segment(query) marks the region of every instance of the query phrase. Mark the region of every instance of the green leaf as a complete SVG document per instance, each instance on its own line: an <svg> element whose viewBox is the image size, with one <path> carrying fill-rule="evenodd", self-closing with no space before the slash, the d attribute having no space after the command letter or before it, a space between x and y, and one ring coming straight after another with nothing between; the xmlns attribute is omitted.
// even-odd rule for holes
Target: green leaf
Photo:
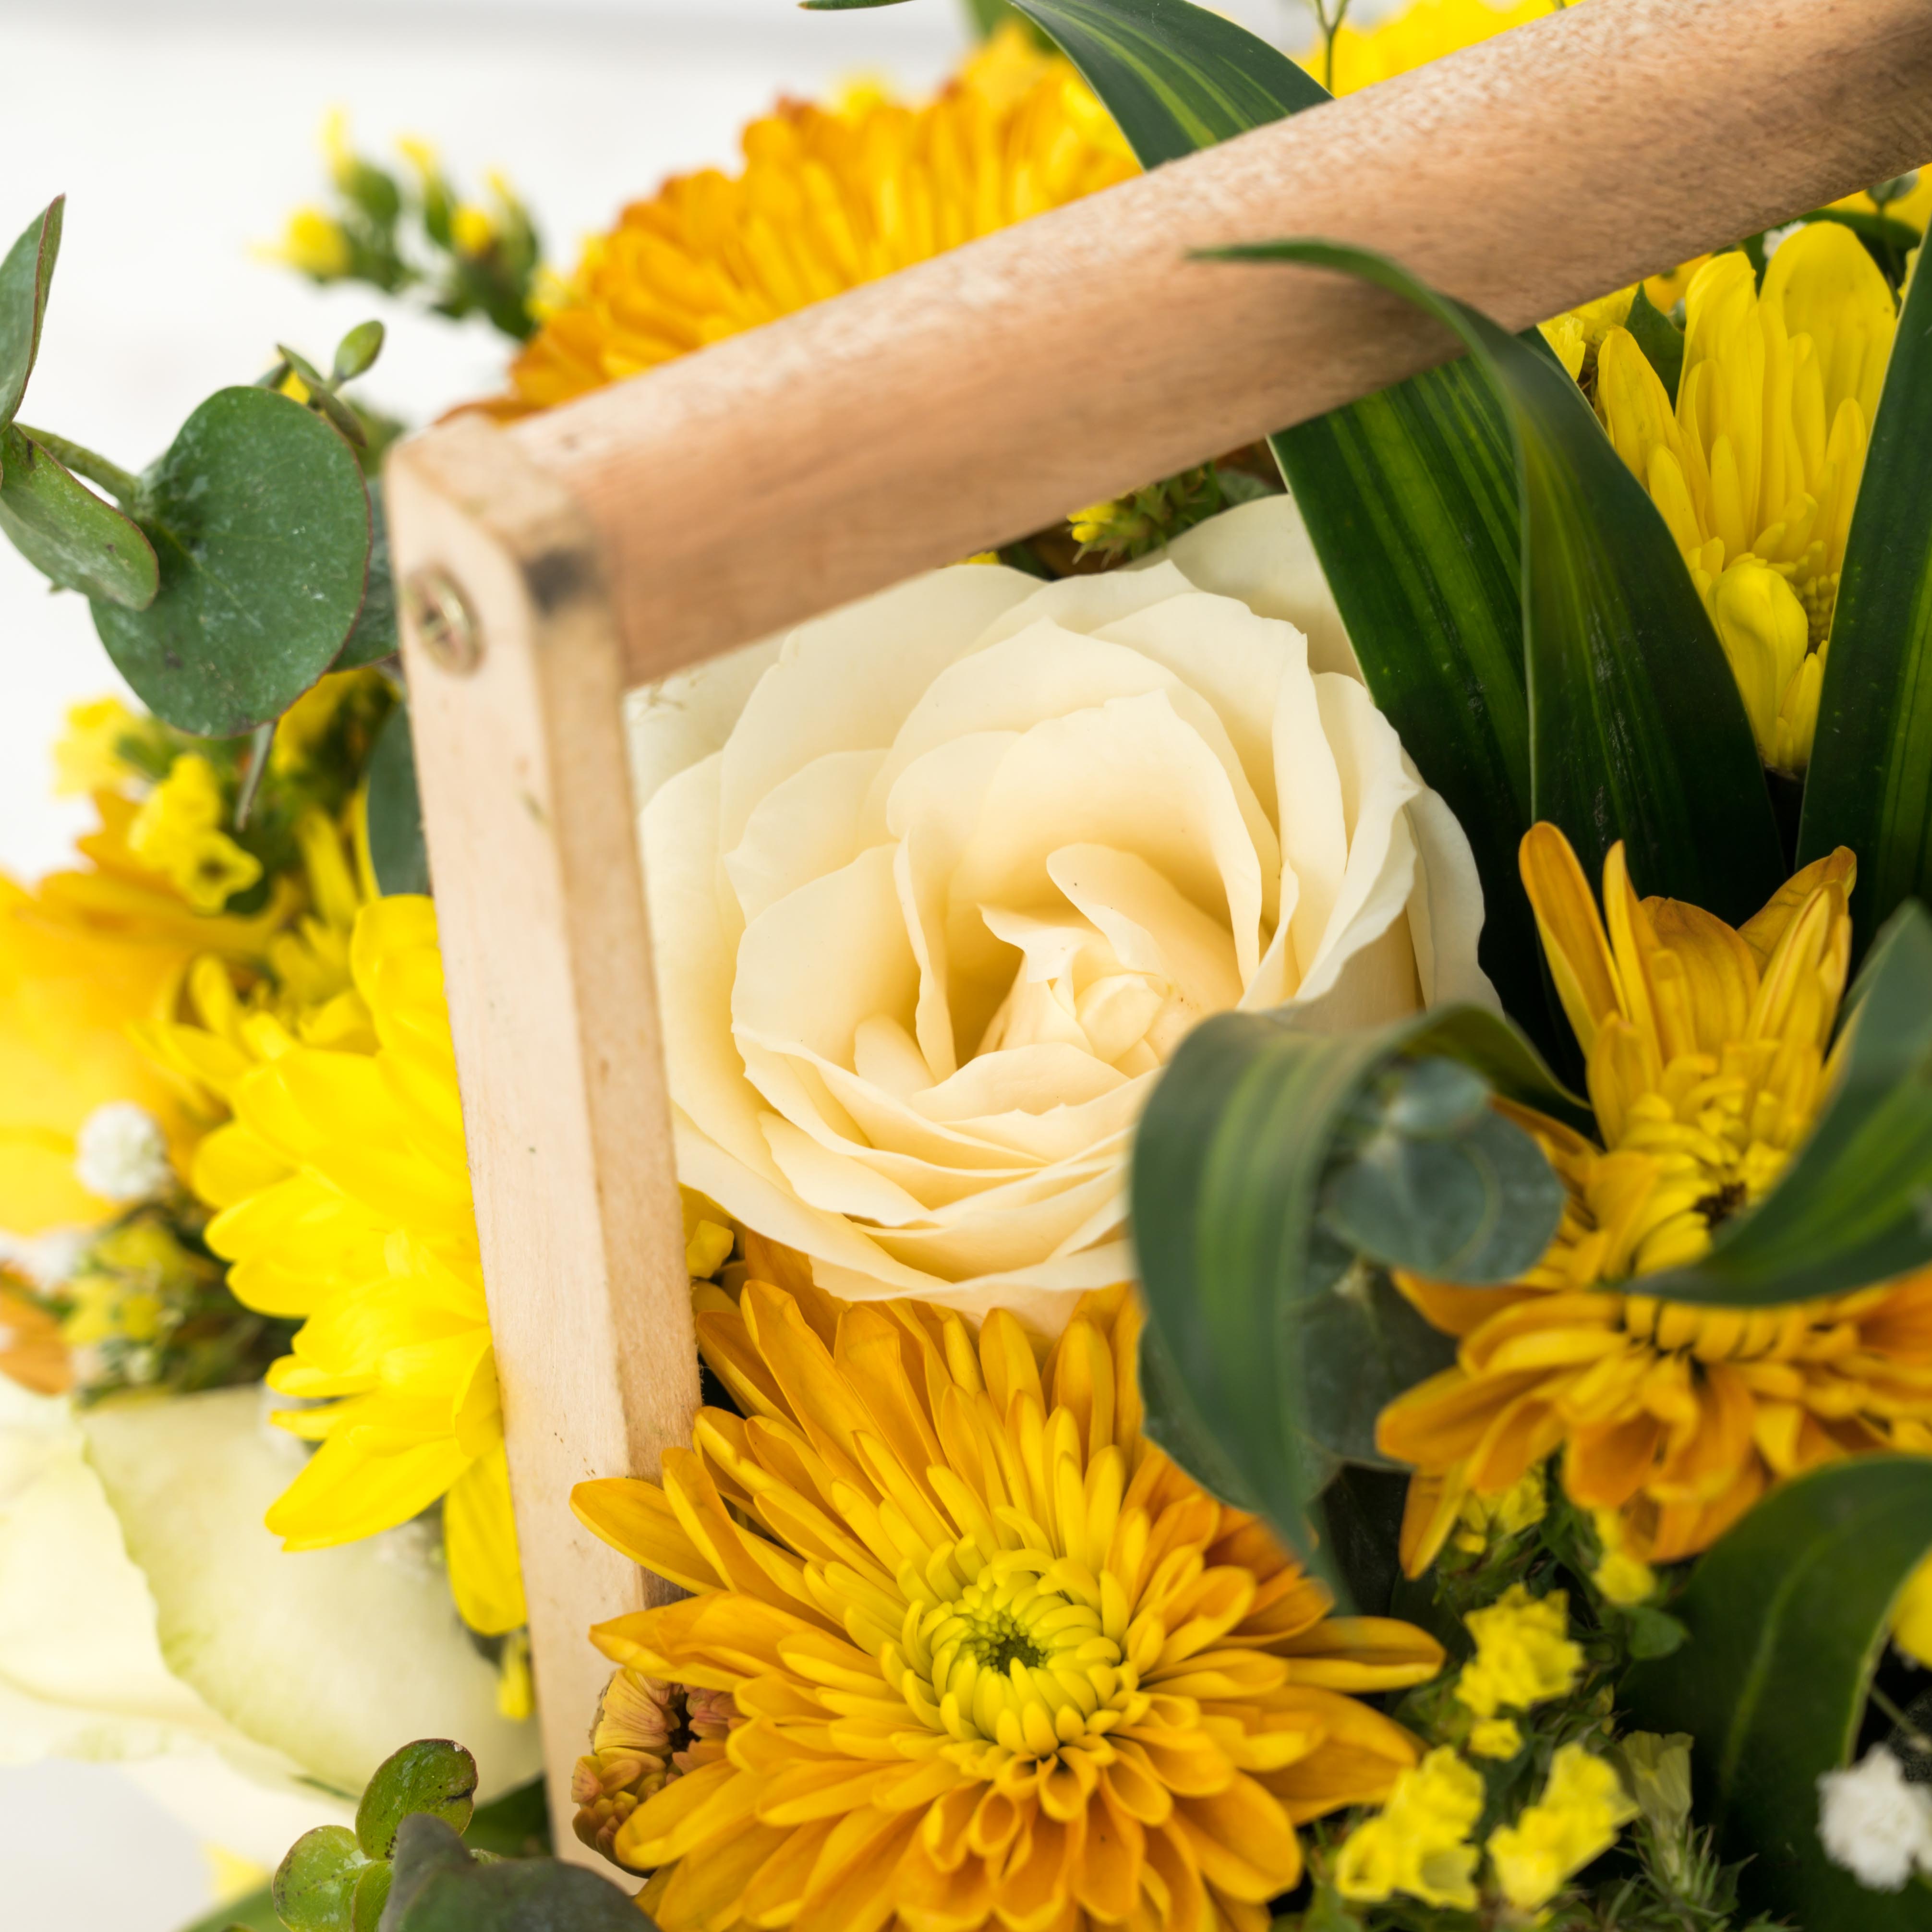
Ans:
<svg viewBox="0 0 1932 1932"><path fill-rule="evenodd" d="M1270 1015L1229 1013L1214 1017L1187 1036L1155 1088L1136 1140L1131 1186L1133 1226L1150 1322L1186 1405L1168 1404L1191 1432L1210 1431L1226 1463L1287 1540L1339 1587L1330 1556L1313 1539L1306 1509L1335 1467L1334 1452L1312 1434L1317 1427L1364 1432L1360 1394L1381 1364L1388 1396L1399 1392L1405 1361L1418 1377L1440 1361L1405 1354L1411 1336L1378 1337L1392 1310L1376 1300L1346 1246L1323 1225L1324 1202L1346 1184L1347 1165L1403 1119L1389 1084L1406 1065L1436 1057L1454 1059L1511 1097L1567 1114L1575 1108L1520 1035L1492 1012L1453 1006L1372 1030L1331 1036L1299 1033ZM1461 1280L1506 1279L1539 1257L1555 1228L1562 1194L1553 1190L1549 1213L1503 1221L1472 1252L1492 1274L1471 1274L1467 1226L1460 1218L1446 1229L1426 1218L1400 1231L1404 1250L1431 1271ZM1424 1109L1418 1124L1436 1137L1466 1137L1476 1124Z"/></svg>
<svg viewBox="0 0 1932 1932"><path fill-rule="evenodd" d="M1533 916L1517 877L1517 847L1532 820L1528 700L1523 665L1519 488L1508 421L1491 386L1468 362L1442 368L1274 436L1270 444L1324 567L1370 691L1430 785L1440 793L1469 838L1484 890L1485 917L1479 957L1508 1010L1552 1056L1569 1050L1544 995Z"/></svg>
<svg viewBox="0 0 1932 1932"><path fill-rule="evenodd" d="M406 1820L398 1840L393 1886L380 1924L380 1932L658 1932L656 1926L616 1885L586 1870L547 1859L477 1862L447 1826L420 1814Z"/></svg>
<svg viewBox="0 0 1932 1932"><path fill-rule="evenodd" d="M386 1859L365 1868L357 1882L351 1900L351 1922L354 1932L377 1932L393 1882L393 1870Z"/></svg>
<svg viewBox="0 0 1932 1932"><path fill-rule="evenodd" d="M339 385L354 380L367 373L378 358L385 342L386 327L379 320L371 319L355 326L344 336L334 352L332 382Z"/></svg>
<svg viewBox="0 0 1932 1932"><path fill-rule="evenodd" d="M272 1896L276 1912L291 1932L356 1932L352 1916L354 1894L363 1874L368 1868L353 1832L344 1826L330 1826L314 1828L299 1838L284 1857L272 1880Z"/></svg>
<svg viewBox="0 0 1932 1932"><path fill-rule="evenodd" d="M371 514L372 540L364 601L353 627L331 669L340 671L375 663L395 655L400 648L395 592L382 481L379 475L367 480Z"/></svg>
<svg viewBox="0 0 1932 1932"><path fill-rule="evenodd" d="M379 1932L398 1932L415 1900L440 1875L466 1872L476 1862L456 1831L445 1821L425 1814L405 1816L398 1826L393 1850L391 1887L379 1923Z"/></svg>
<svg viewBox="0 0 1932 1932"><path fill-rule="evenodd" d="M1847 1763L1855 1747L1871 1676L1899 1591L1932 1546L1932 1458L1870 1455L1840 1461L1799 1478L1760 1503L1702 1558L1670 1610L1689 1630L1689 1641L1667 1659L1634 1667L1622 1691L1635 1727L1693 1732L1700 1822L1714 1826L1727 1857L1750 1857L1740 1882L1746 1901L1816 1932L1922 1932L1932 1908L1921 1890L1892 1896L1868 1890L1827 1861L1817 1835L1820 1775Z"/></svg>
<svg viewBox="0 0 1932 1932"><path fill-rule="evenodd" d="M1252 1514L1262 1507L1214 1433L1202 1420L1158 1328L1150 1322L1143 1327L1138 1351L1138 1377L1145 1432L1162 1450L1218 1500Z"/></svg>
<svg viewBox="0 0 1932 1932"><path fill-rule="evenodd" d="M1775 1187L1755 1206L1720 1226L1708 1252L1695 1264L1643 1278L1644 1292L1675 1300L1745 1306L1770 1306L1850 1291L1932 1262L1932 918L1915 902L1900 908L1873 950L1846 1004L1850 1038L1838 1078L1814 1130Z"/></svg>
<svg viewBox="0 0 1932 1932"><path fill-rule="evenodd" d="M1631 872L1644 892L1688 900L1738 925L1762 907L1786 876L1778 829L1746 712L1709 619L1661 517L1602 432L1580 391L1556 363L1464 304L1440 296L1394 262L1366 250L1309 239L1214 250L1216 258L1301 263L1352 274L1402 296L1450 329L1469 352L1505 403L1519 452L1522 506L1525 656L1529 688L1532 815L1558 825L1592 877L1617 840L1626 842Z"/></svg>
<svg viewBox="0 0 1932 1932"><path fill-rule="evenodd" d="M284 397L250 386L220 390L192 413L166 454L143 477L134 514L159 557L160 591L147 610L133 612L96 599L95 625L114 663L150 710L176 727L201 736L236 736L278 716L332 664L352 630L363 600L371 538L368 499L353 450L325 421Z"/></svg>
<svg viewBox="0 0 1932 1932"><path fill-rule="evenodd" d="M10 424L0 430L0 530L25 558L56 585L138 610L152 603L158 586L158 565L148 539L127 516L83 485L46 449Z"/></svg>
<svg viewBox="0 0 1932 1932"><path fill-rule="evenodd" d="M387 1860L393 1852L398 1830L405 1816L424 1814L439 1818L460 1833L471 1820L478 1773L474 1758L466 1749L449 1741L424 1739L405 1745L380 1766L366 1786L356 1813L355 1834L364 1853L370 1858Z"/></svg>
<svg viewBox="0 0 1932 1932"><path fill-rule="evenodd" d="M1932 900L1932 274L1916 278L1900 319L1853 514L1835 608L1800 826L1798 858L1804 863L1846 844L1858 854L1858 881L1852 902L1856 944L1862 949L1906 897Z"/></svg>
<svg viewBox="0 0 1932 1932"><path fill-rule="evenodd" d="M800 4L805 10L850 10L873 8L904 3L904 0L800 0Z"/></svg>
<svg viewBox="0 0 1932 1932"><path fill-rule="evenodd" d="M399 704L382 725L370 757L368 776L368 832L371 862L380 890L384 896L430 892L431 888L407 706Z"/></svg>
<svg viewBox="0 0 1932 1932"><path fill-rule="evenodd" d="M1013 0L1013 4L1056 41L1110 112L1144 168L1156 166L1330 98L1325 90L1279 50L1220 15L1174 0Z"/></svg>
<svg viewBox="0 0 1932 1932"><path fill-rule="evenodd" d="M1680 386L1684 352L1684 332L1652 303L1642 284L1638 284L1625 325L1659 379L1674 406Z"/></svg>
<svg viewBox="0 0 1932 1932"><path fill-rule="evenodd" d="M47 296L61 243L64 196L57 196L17 239L0 264L0 428L10 424L20 407L38 355Z"/></svg>

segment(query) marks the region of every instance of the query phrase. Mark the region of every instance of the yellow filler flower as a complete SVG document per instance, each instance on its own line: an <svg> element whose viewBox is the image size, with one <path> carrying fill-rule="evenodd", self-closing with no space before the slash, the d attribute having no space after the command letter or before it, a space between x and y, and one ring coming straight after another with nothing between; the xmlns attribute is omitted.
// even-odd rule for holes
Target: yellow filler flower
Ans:
<svg viewBox="0 0 1932 1932"><path fill-rule="evenodd" d="M1694 277L1687 294L1684 368L1675 406L1630 332L1611 328L1599 351L1596 406L1616 448L1657 503L1709 606L1766 764L1784 772L1801 772L1809 761L1826 653L1853 508L1895 327L1894 302L1882 276L1857 238L1840 224L1820 221L1800 227L1775 249L1759 292L1748 259L1736 251L1712 257Z"/></svg>
<svg viewBox="0 0 1932 1932"><path fill-rule="evenodd" d="M832 109L789 100L744 131L745 170L733 177L712 170L671 179L653 197L626 206L614 230L590 242L568 294L512 367L509 412L550 406L923 260L1133 175L1138 168L1112 119L1066 60L1040 52L1021 28L1010 25L994 34L932 102L916 109L862 91Z"/></svg>
<svg viewBox="0 0 1932 1932"><path fill-rule="evenodd" d="M1399 1396L1378 1420L1382 1452L1415 1466L1402 1538L1406 1567L1419 1574L1455 1525L1465 1494L1501 1495L1559 1449L1564 1487L1577 1505L1617 1515L1620 1556L1669 1562L1702 1551L1775 1482L1840 1456L1880 1449L1932 1452L1932 1270L1820 1300L1746 1310L1676 1304L1643 1295L1628 1278L1696 1259L1719 1223L1769 1189L1809 1129L1829 1084L1826 1054L1848 972L1852 858L1843 850L1801 871L1741 931L1682 902L1636 897L1619 844L1605 864L1602 916L1568 842L1546 824L1525 837L1522 869L1564 1010L1584 1049L1601 1146L1528 1110L1506 1108L1537 1136L1566 1185L1568 1205L1550 1250L1522 1280L1498 1289L1462 1289L1398 1274L1400 1288L1437 1328L1461 1338L1456 1365Z"/></svg>
<svg viewBox="0 0 1932 1932"><path fill-rule="evenodd" d="M213 962L197 968L191 990L203 1024L155 1030L158 1048L227 1100L235 1118L202 1142L190 1173L195 1192L220 1211L208 1228L208 1246L231 1263L230 1288L245 1306L303 1322L289 1355L270 1371L272 1388L310 1404L276 1419L321 1446L267 1516L268 1526L296 1550L345 1543L407 1521L441 1499L452 1592L465 1622L482 1633L502 1634L525 1622L497 1394L434 912L428 898L397 896L354 909L346 958L350 987L302 1016L244 1004ZM337 927L322 920L306 936L322 988Z"/></svg>
<svg viewBox="0 0 1932 1932"><path fill-rule="evenodd" d="M1498 1828L1486 1845L1498 1886L1508 1903L1520 1910L1537 1911L1552 1900L1568 1879L1611 1848L1623 1825L1638 1816L1639 1807L1627 1794L1612 1765L1572 1742L1556 1750L1542 1798L1522 1811L1514 1824Z"/></svg>
<svg viewBox="0 0 1932 1932"><path fill-rule="evenodd" d="M659 1484L618 1478L580 1485L573 1503L596 1533L694 1596L598 1627L594 1640L629 1671L728 1694L738 1714L722 1755L646 1797L614 1834L618 1858L654 1874L638 1901L670 1932L788 1924L796 1932L1072 1932L1131 1925L1140 1932L1265 1932L1268 1900L1300 1876L1296 1824L1348 1804L1380 1799L1420 1754L1407 1732L1348 1694L1418 1684L1436 1673L1442 1652L1424 1633L1388 1619L1328 1618L1327 1600L1256 1520L1216 1503L1143 1437L1134 1364L1141 1319L1124 1287L1088 1297L1042 1364L1012 1316L995 1312L975 1336L961 1316L907 1300L841 1307L752 1240L752 1266L790 1276L788 1287L749 1280L736 1307L720 1288L698 1291L700 1346L746 1413L701 1411L691 1449L667 1451Z"/></svg>

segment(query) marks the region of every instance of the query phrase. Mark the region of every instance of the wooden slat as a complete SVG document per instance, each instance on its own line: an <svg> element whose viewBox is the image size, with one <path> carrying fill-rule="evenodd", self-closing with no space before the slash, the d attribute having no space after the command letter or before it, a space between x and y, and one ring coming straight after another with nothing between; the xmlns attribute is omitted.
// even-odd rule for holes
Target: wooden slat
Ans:
<svg viewBox="0 0 1932 1932"><path fill-rule="evenodd" d="M1932 4L1927 0L1596 0L1372 92L1229 144L506 432L467 418L407 443L392 458L390 501L398 575L445 569L479 617L484 653L473 675L439 670L406 620L405 653L506 1414L559 1844L568 1853L567 1778L604 1670L581 1632L642 1600L640 1576L579 1531L564 1506L569 1484L589 1474L648 1473L686 1429L696 1384L650 958L620 722L620 691L1366 392L1443 352L1408 313L1333 278L1188 262L1190 248L1313 232L1376 246L1516 326L1932 156Z"/></svg>
<svg viewBox="0 0 1932 1932"><path fill-rule="evenodd" d="M621 722L621 660L593 546L575 506L500 436L474 424L413 446L388 471L398 568L403 581L428 561L448 572L477 616L482 657L472 674L451 675L430 658L417 625L405 626L404 654L489 1306L500 1378L556 1843L561 1853L598 1864L570 1834L569 1775L609 1666L585 1640L589 1624L643 1606L651 1580L580 1528L567 1506L571 1486L590 1476L656 1469L662 1448L687 1440L698 1390L695 1348L657 1034L655 988Z"/></svg>
<svg viewBox="0 0 1932 1932"><path fill-rule="evenodd" d="M1393 300L1312 271L1189 262L1190 248L1311 233L1371 245L1515 328L1932 158L1932 6L1925 0L1592 0L1388 83L1260 130L530 421L514 438L582 500L608 558L631 679L646 679L1051 522L1066 512L1328 410L1439 358L1446 340Z"/></svg>

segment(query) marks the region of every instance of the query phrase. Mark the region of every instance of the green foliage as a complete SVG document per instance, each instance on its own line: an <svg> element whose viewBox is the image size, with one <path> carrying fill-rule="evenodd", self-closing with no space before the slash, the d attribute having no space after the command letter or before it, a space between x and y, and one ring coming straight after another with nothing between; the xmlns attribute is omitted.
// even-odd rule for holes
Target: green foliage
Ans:
<svg viewBox="0 0 1932 1932"><path fill-rule="evenodd" d="M1862 947L1906 897L1932 899L1932 275L1916 277L1899 322L1850 530L1834 616L1799 834L1801 862L1849 844L1858 856L1859 880L1852 903L1857 941Z"/></svg>
<svg viewBox="0 0 1932 1932"><path fill-rule="evenodd" d="M656 1932L654 1923L613 1884L589 1870L550 1860L482 1862L470 1852L450 1827L424 1814L406 1819L398 1840L393 1888L380 1922L380 1932Z"/></svg>
<svg viewBox="0 0 1932 1932"><path fill-rule="evenodd" d="M368 824L370 861L380 889L386 895L430 892L430 883L407 708L398 704L376 744L368 767Z"/></svg>
<svg viewBox="0 0 1932 1932"><path fill-rule="evenodd" d="M396 597L382 481L379 475L368 476L368 487L372 516L373 535L364 597L353 627L331 668L338 670L358 668L394 656L400 649Z"/></svg>
<svg viewBox="0 0 1932 1932"><path fill-rule="evenodd" d="M1720 1226L1707 1253L1694 1264L1645 1277L1645 1292L1682 1301L1744 1306L1772 1306L1864 1287L1932 1262L1932 919L1918 903L1901 908L1880 938L1849 997L1842 1024L1851 1036L1837 1078L1816 1124L1775 1186L1756 1206Z"/></svg>
<svg viewBox="0 0 1932 1932"><path fill-rule="evenodd" d="M1638 285L1624 325L1649 362L1674 406L1680 386L1684 352L1684 332L1654 306L1642 285Z"/></svg>
<svg viewBox="0 0 1932 1932"><path fill-rule="evenodd" d="M58 196L16 241L0 265L0 428L11 424L18 410L38 352L46 301L62 238L64 196Z"/></svg>
<svg viewBox="0 0 1932 1932"><path fill-rule="evenodd" d="M127 515L84 487L44 446L10 423L0 430L0 533L54 586L140 612L153 603L159 586L158 561L149 540Z"/></svg>
<svg viewBox="0 0 1932 1932"><path fill-rule="evenodd" d="M363 1856L371 1860L386 1860L393 1855L398 1829L404 1817L420 1814L436 1817L460 1834L471 1820L477 1777L476 1762L467 1750L443 1740L421 1740L404 1747L386 1761L365 1790L356 1814L355 1832Z"/></svg>
<svg viewBox="0 0 1932 1932"><path fill-rule="evenodd" d="M1472 1099L1485 1082L1518 1100L1564 1111L1571 1105L1520 1035L1491 1013L1452 1006L1370 1032L1305 1034L1267 1015L1225 1014L1207 1022L1185 1040L1151 1099L1136 1142L1131 1190L1138 1263L1150 1313L1149 1430L1211 1488L1227 1466L1293 1547L1340 1583L1328 1553L1313 1538L1308 1508L1342 1459L1372 1455L1372 1415L1386 1400L1442 1364L1442 1342L1372 1270L1400 1264L1466 1282L1504 1280L1540 1256L1558 1223L1562 1190L1532 1140ZM1198 1452L1209 1418L1220 1454L1210 1460ZM1424 1202L1412 1189L1420 1172L1442 1192Z"/></svg>
<svg viewBox="0 0 1932 1932"><path fill-rule="evenodd" d="M362 604L372 538L369 501L352 449L328 422L286 398L265 389L236 386L217 392L191 415L166 454L142 477L133 511L160 556L160 592L148 609L136 612L97 600L95 626L116 668L153 711L190 733L226 737L277 717L330 667L348 636Z"/></svg>
<svg viewBox="0 0 1932 1932"><path fill-rule="evenodd" d="M1720 1844L1732 1856L1751 1856L1742 1882L1744 1897L1762 1909L1791 1913L1808 1932L1890 1932L1926 1925L1932 1906L1922 1884L1896 1896L1870 1891L1827 1861L1817 1837L1820 1775L1845 1764L1856 1750L1870 1677L1899 1590L1932 1546L1932 1460L1872 1455L1835 1462L1799 1478L1760 1503L1701 1560L1672 1610L1689 1629L1690 1641L1672 1657L1633 1670L1624 1690L1637 1722L1694 1733L1699 1783Z"/></svg>
<svg viewBox="0 0 1932 1932"><path fill-rule="evenodd" d="M1644 892L1685 900L1739 925L1768 899L1786 875L1781 844L1748 717L1715 632L1662 517L1602 432L1575 385L1551 356L1510 335L1467 306L1440 296L1386 258L1325 242L1292 240L1215 251L1226 259L1296 262L1350 273L1405 298L1454 333L1502 398L1516 442L1522 498L1524 656L1530 706L1531 814L1562 829L1592 878L1618 838L1626 842L1632 874Z"/></svg>

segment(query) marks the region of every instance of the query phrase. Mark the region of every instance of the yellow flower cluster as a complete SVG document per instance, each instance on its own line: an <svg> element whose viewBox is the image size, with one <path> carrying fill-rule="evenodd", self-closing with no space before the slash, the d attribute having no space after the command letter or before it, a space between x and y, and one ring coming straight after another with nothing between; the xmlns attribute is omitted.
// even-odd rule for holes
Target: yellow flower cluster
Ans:
<svg viewBox="0 0 1932 1932"><path fill-rule="evenodd" d="M1577 1744L1558 1748L1540 1799L1521 1812L1514 1824L1500 1827L1491 1836L1487 1844L1496 1880L1507 1901L1521 1910L1538 1910L1551 1901L1567 1879L1611 1847L1623 1825L1637 1815L1638 1808L1624 1791L1612 1766Z"/></svg>
<svg viewBox="0 0 1932 1932"><path fill-rule="evenodd" d="M1858 239L1842 224L1822 220L1799 228L1776 248L1759 291L1749 260L1736 250L1714 257L1696 273L1687 293L1684 367L1675 405L1631 334L1618 326L1606 331L1598 358L1596 406L1616 447L1657 503L1708 604L1766 762L1781 772L1801 772L1808 761L1828 636L1854 503L1895 326L1895 305L1883 277Z"/></svg>
<svg viewBox="0 0 1932 1932"><path fill-rule="evenodd" d="M262 875L260 860L237 844L222 828L228 806L220 779L208 758L190 752L176 758L167 775L136 810L128 835L128 848L136 859L167 878L196 914L212 914L221 911L230 898L255 884Z"/></svg>
<svg viewBox="0 0 1932 1932"><path fill-rule="evenodd" d="M1485 1787L1480 1774L1445 1746L1430 1751L1417 1766L1400 1774L1381 1811L1355 1827L1342 1846L1336 1863L1336 1886L1343 1898L1360 1903L1381 1902L1400 1893L1430 1905L1468 1910L1479 1902L1474 1877L1480 1854L1470 1838L1485 1804Z"/></svg>
<svg viewBox="0 0 1932 1932"><path fill-rule="evenodd" d="M1490 1496L1473 1491L1462 1498L1452 1541L1456 1547L1468 1553L1479 1555L1541 1522L1547 1513L1547 1490L1543 1469L1540 1466L1527 1470L1518 1482L1500 1496Z"/></svg>

